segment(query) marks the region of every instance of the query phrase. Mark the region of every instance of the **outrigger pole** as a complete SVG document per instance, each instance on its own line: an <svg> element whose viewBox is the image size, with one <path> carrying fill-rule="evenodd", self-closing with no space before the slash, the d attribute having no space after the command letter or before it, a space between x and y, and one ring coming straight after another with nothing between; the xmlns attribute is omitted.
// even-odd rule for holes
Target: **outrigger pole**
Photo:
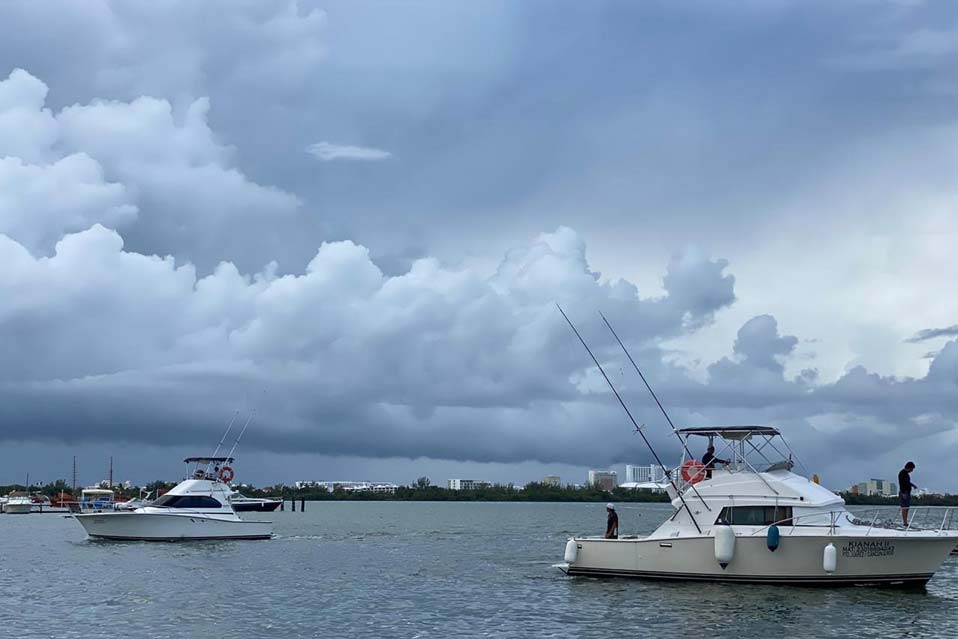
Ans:
<svg viewBox="0 0 958 639"><path fill-rule="evenodd" d="M669 471L659 457L639 425L632 415L624 401L595 356L572 322L558 303L555 303L558 309L595 364L630 420L663 471L673 489L690 516L697 530L701 534L702 530L698 524L694 515L674 481Z"/></svg>
<svg viewBox="0 0 958 639"><path fill-rule="evenodd" d="M600 310L598 313L605 323L626 355L648 390L662 413L666 419L673 433L677 438L688 456L694 458L686 443L679 434L675 426L660 401L624 344L603 313ZM690 484L695 493L707 510L712 511L698 492L694 484Z"/></svg>

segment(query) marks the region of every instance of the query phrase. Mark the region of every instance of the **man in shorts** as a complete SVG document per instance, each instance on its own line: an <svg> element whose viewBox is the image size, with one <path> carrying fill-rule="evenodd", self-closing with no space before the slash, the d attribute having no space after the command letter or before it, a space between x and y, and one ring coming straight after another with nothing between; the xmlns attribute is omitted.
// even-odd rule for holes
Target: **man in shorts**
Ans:
<svg viewBox="0 0 958 639"><path fill-rule="evenodd" d="M915 465L913 461L908 461L898 475L899 495L903 526L908 527L908 514L910 506L911 492L913 488L919 488L911 482L910 473L915 469Z"/></svg>

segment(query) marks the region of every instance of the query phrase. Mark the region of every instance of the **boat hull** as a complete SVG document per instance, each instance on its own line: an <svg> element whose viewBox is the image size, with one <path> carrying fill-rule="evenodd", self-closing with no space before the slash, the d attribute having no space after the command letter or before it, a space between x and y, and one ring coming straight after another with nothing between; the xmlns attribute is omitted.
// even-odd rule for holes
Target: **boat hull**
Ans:
<svg viewBox="0 0 958 639"><path fill-rule="evenodd" d="M271 522L256 522L196 515L179 514L133 513L116 512L112 513L82 514L74 516L91 538L100 539L136 541L184 541L207 540L247 540L268 539L272 537Z"/></svg>
<svg viewBox="0 0 958 639"><path fill-rule="evenodd" d="M724 570L715 558L715 539L710 536L688 538L646 538L611 540L585 538L576 540L577 552L575 560L559 567L568 575L608 577L818 586L866 585L904 587L924 585L938 569L956 543L954 537L876 537L817 536L783 537L775 552L768 550L764 536L736 537L734 556ZM824 548L831 543L837 550L837 565L830 574L823 569Z"/></svg>
<svg viewBox="0 0 958 639"><path fill-rule="evenodd" d="M237 512L273 512L280 506L281 502L277 500L276 501L249 503L235 502L232 503L233 510Z"/></svg>
<svg viewBox="0 0 958 639"><path fill-rule="evenodd" d="M32 503L25 504L13 503L7 503L3 505L3 512L7 514L27 514L31 512L33 507Z"/></svg>

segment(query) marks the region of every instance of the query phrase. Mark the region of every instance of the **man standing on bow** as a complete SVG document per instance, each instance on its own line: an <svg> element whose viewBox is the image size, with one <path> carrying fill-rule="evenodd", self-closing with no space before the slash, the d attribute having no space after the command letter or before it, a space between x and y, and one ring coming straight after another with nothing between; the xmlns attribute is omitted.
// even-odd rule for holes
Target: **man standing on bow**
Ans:
<svg viewBox="0 0 958 639"><path fill-rule="evenodd" d="M908 514L910 506L911 492L913 488L919 488L910 481L910 474L915 468L915 463L912 461L908 461L898 475L899 494L903 525L908 527Z"/></svg>

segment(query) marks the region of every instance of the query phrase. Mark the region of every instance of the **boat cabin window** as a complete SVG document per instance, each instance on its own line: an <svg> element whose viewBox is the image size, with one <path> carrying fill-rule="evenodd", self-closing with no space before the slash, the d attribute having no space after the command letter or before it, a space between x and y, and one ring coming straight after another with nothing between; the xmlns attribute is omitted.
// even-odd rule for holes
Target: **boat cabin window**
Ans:
<svg viewBox="0 0 958 639"><path fill-rule="evenodd" d="M220 508L223 506L215 499L208 496L178 495L163 495L150 505L155 507L178 508L189 509L212 508Z"/></svg>
<svg viewBox="0 0 958 639"><path fill-rule="evenodd" d="M759 526L764 526L775 524L787 526L791 525L792 507L774 506L738 506L736 507L724 507L717 518L716 523L721 524Z"/></svg>

